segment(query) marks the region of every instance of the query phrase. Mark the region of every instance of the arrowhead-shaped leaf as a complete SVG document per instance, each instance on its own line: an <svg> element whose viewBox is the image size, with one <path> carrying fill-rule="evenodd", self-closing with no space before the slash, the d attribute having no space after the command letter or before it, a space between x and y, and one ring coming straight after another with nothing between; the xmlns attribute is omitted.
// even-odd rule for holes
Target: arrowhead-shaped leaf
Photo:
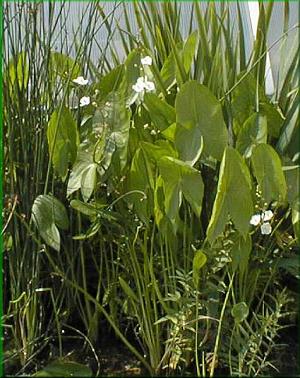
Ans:
<svg viewBox="0 0 300 378"><path fill-rule="evenodd" d="M208 240L212 243L224 230L226 224L230 217L238 231L245 237L248 231L250 218L253 213L253 204L251 194L251 182L249 170L243 159L238 152L238 151L230 147L227 147L224 153L220 169L217 193L213 208L212 215L208 226L207 233Z"/></svg>
<svg viewBox="0 0 300 378"><path fill-rule="evenodd" d="M194 137L198 141L202 135L204 144L203 153L210 155L220 161L228 141L228 133L223 118L221 106L219 102L209 89L195 81L189 81L184 84L181 89L176 98L175 106L177 121L184 129L180 129L181 138L187 138L192 142ZM200 141L198 146L201 146Z"/></svg>

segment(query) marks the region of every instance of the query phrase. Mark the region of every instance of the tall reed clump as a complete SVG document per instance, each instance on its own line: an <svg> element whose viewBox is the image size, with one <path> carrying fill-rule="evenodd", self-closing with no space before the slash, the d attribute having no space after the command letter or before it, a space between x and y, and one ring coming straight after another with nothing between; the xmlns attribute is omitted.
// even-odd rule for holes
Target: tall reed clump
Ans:
<svg viewBox="0 0 300 378"><path fill-rule="evenodd" d="M99 65L92 63L90 57L96 33L101 31L103 23L96 15L98 11L93 3L86 5L78 16L80 22L71 40L66 25L69 21L70 3L31 3L21 2L15 3L5 2L4 7L4 25L3 98L4 172L3 181L5 197L4 214L4 265L5 269L4 282L5 293L4 304L4 327L6 339L6 348L5 361L22 368L20 372L35 366L39 353L48 346L53 337L58 338L59 353L62 354L61 336L62 322L67 322L72 314L73 309L79 307L79 316L88 330L93 316L90 312L90 304L84 302L78 292L71 289L62 281L53 275L44 252L49 247L42 243L33 227L31 209L35 199L43 193L52 193L64 202L66 186L65 180L58 180L56 173L52 170L48 152L47 127L51 114L65 101L73 102L73 92L77 90L72 80L81 75L93 79L95 74L101 76L101 56L105 53L99 49ZM81 228L81 217L70 211L61 222L64 229L68 229L62 239L62 252L53 254L55 264L63 270L67 276L86 286L85 258L81 243L73 241L71 235ZM45 222L52 218L47 214Z"/></svg>
<svg viewBox="0 0 300 378"><path fill-rule="evenodd" d="M83 329L88 339L95 342L99 336L99 314L105 319L120 339L141 362L150 375L182 373L191 368L198 376L213 376L216 371L249 376L267 372L274 367L272 359L281 329L291 323L293 296L284 281L285 271L298 278L298 271L292 268L298 257L299 219L299 193L295 184L299 175L299 155L292 143L297 131L299 46L294 45L289 58L280 69L274 95L267 95L264 87L267 50L279 44L284 52L288 28L288 2L285 6L285 26L281 37L272 47L267 47L267 35L274 4L260 5L257 37L248 56L245 49L245 31L239 3L236 4L238 33L234 33L228 3L217 6L212 1L204 8L197 3L192 3L187 38L181 33L182 15L180 3L167 1L163 3L133 2L136 27L131 24L126 6L121 3L125 26L107 15L99 4L91 5L90 22L96 14L110 36L119 35L126 59L121 58L118 50L108 43L100 65L85 66L90 38L85 34L76 45L76 59L49 52L48 74L53 87L48 81L36 100L35 107L46 102L48 111L39 134L30 133L32 122L24 122L29 130L14 125L16 94L29 92L30 58L23 51L7 63L6 114L7 162L10 169L6 184L11 193L22 193L8 204L7 216L8 265L11 291L23 280L18 292L11 294L7 322L17 323L14 341L24 344L19 346L25 367L24 347L37 344L38 337L45 329L38 307L45 311L43 296L52 297L49 305L53 310L51 328L56 327L61 348L61 325L72 321L74 306L78 308ZM19 330L20 318L26 320L32 313L37 325L29 330L35 334L23 339L25 326ZM27 152L21 133L32 142L38 138L37 153ZM23 190L28 212L21 210ZM18 149L11 147L18 137ZM45 271L54 277L51 281L45 275ZM85 80L90 73L92 84Z"/></svg>

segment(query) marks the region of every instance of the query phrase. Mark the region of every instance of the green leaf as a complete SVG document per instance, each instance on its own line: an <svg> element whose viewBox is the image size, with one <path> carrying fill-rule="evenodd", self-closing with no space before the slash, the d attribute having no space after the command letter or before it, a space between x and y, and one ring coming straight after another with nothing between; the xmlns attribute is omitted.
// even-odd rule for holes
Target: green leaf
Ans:
<svg viewBox="0 0 300 378"><path fill-rule="evenodd" d="M287 190L286 183L279 156L276 152L270 145L264 144L260 144L254 148L252 153L251 160L254 175L256 178L261 191L262 191L262 196L267 203L269 203L274 200L281 202L285 200Z"/></svg>
<svg viewBox="0 0 300 378"><path fill-rule="evenodd" d="M9 88L11 95L14 88L15 84L18 84L18 88L22 91L26 87L28 83L29 73L29 69L25 52L21 52L10 60L8 64L8 69L4 71L3 78L4 76L5 83Z"/></svg>
<svg viewBox="0 0 300 378"><path fill-rule="evenodd" d="M73 362L69 361L58 360L53 362L46 366L43 370L39 371L34 374L35 377L88 377L92 377L92 372L87 366Z"/></svg>
<svg viewBox="0 0 300 378"><path fill-rule="evenodd" d="M70 202L71 207L83 214L89 217L94 217L97 215L98 211L97 207L93 204L89 203L89 204L83 202L75 199ZM103 205L99 208L106 206L107 205Z"/></svg>
<svg viewBox="0 0 300 378"><path fill-rule="evenodd" d="M255 112L256 108L256 99L258 93L258 98L260 102L268 103L268 100L262 87L257 85L255 77L251 74L247 74L234 90L232 94L232 111L234 119L234 131L237 136L241 127L249 116ZM246 72L241 72L237 79L240 79Z"/></svg>
<svg viewBox="0 0 300 378"><path fill-rule="evenodd" d="M199 128L195 128L191 124L184 127L177 123L175 134L175 145L179 155L179 158L184 161L188 164L192 166L198 161L202 152L203 148L203 137Z"/></svg>
<svg viewBox="0 0 300 378"><path fill-rule="evenodd" d="M289 166L284 166L283 169L287 186L287 199L290 205L292 205L299 197L299 192L300 172L300 166L298 165L293 165Z"/></svg>
<svg viewBox="0 0 300 378"><path fill-rule="evenodd" d="M196 287L198 287L199 279L199 272L206 263L207 262L207 258L205 254L202 250L197 250L193 259L193 280Z"/></svg>
<svg viewBox="0 0 300 378"><path fill-rule="evenodd" d="M67 79L69 76L72 80L76 78L80 75L81 69L80 65L74 60L68 56L62 53L51 51L50 56L51 62L54 73L61 77Z"/></svg>
<svg viewBox="0 0 300 378"><path fill-rule="evenodd" d="M124 281L122 277L119 277L119 282L123 290L128 297L133 300L137 303L139 303L139 301L136 295L127 283Z"/></svg>
<svg viewBox="0 0 300 378"><path fill-rule="evenodd" d="M195 56L196 49L198 41L198 30L196 30L190 34L187 39L185 43L183 48L182 55L183 63L185 71L188 74L191 68L192 63Z"/></svg>
<svg viewBox="0 0 300 378"><path fill-rule="evenodd" d="M159 159L165 156L176 157L174 158L178 157L176 152L170 143L170 142L163 140L158 140L155 144L147 142L141 142L140 145L143 151L145 151L149 158L151 160L157 163Z"/></svg>
<svg viewBox="0 0 300 378"><path fill-rule="evenodd" d="M82 174L81 180L81 184L80 186L82 195L85 202L87 202L90 198L94 190L96 184L97 172L97 164L93 163L86 167Z"/></svg>
<svg viewBox="0 0 300 378"><path fill-rule="evenodd" d="M267 120L268 134L274 138L278 138L280 134L280 131L282 127L284 120L280 112L276 109L274 105L269 103L262 103L260 104L259 105L260 113L264 116L265 116Z"/></svg>
<svg viewBox="0 0 300 378"><path fill-rule="evenodd" d="M104 157L102 164L107 170L112 160L112 154L117 153L119 163L122 170L126 166L130 123L131 111L125 107L125 99L118 97L121 95L116 92L111 97L109 102L107 103L106 110L108 114L105 120L106 124L110 131L108 134L105 150Z"/></svg>
<svg viewBox="0 0 300 378"><path fill-rule="evenodd" d="M199 217L201 212L204 187L200 172L190 166L186 163L171 157L162 157L158 162L158 166L164 183L165 207L166 214L172 223L174 224L182 201L182 193L184 196L191 206L196 215Z"/></svg>
<svg viewBox="0 0 300 378"><path fill-rule="evenodd" d="M50 195L39 195L35 200L32 207L32 217L35 224L41 236L46 243L48 245L57 251L61 250L60 249L60 235L57 226L62 229L66 230L69 226L69 222L66 210L62 203L54 197Z"/></svg>
<svg viewBox="0 0 300 378"><path fill-rule="evenodd" d="M68 197L73 193L79 189L81 188L82 176L86 169L93 164L93 146L89 147L85 144L87 143L82 143L79 147L77 156L76 161L71 172L68 182L67 191L67 195Z"/></svg>
<svg viewBox="0 0 300 378"><path fill-rule="evenodd" d="M175 109L164 101L162 100L156 95L152 93L146 93L144 97L144 103L149 113L151 119L155 126L158 130L163 131L169 127L169 126L175 122L176 117L175 113Z"/></svg>
<svg viewBox="0 0 300 378"><path fill-rule="evenodd" d="M175 107L177 120L176 121L186 129L186 134L189 139L193 138L200 139L200 135L203 137L204 145L203 153L212 156L218 160L221 160L225 148L228 142L228 133L223 118L221 106L216 97L212 94L208 88L195 81L189 81L183 85L176 98ZM184 137L183 130L180 135Z"/></svg>
<svg viewBox="0 0 300 378"><path fill-rule="evenodd" d="M232 307L231 313L236 323L240 323L246 319L248 317L249 313L249 309L246 303L245 302L241 302L236 304Z"/></svg>
<svg viewBox="0 0 300 378"><path fill-rule="evenodd" d="M49 152L54 168L63 179L66 177L68 169L68 163L74 164L77 153L77 147L79 139L76 123L71 113L68 108L64 107L63 106L59 118L59 110L55 110L52 114L48 124L47 133Z"/></svg>
<svg viewBox="0 0 300 378"><path fill-rule="evenodd" d="M99 83L95 85L95 89L99 89L99 95L101 99L105 98L107 95L114 91L117 91L124 77L124 74L125 70L124 65L119 65L113 69L107 74L103 77Z"/></svg>
<svg viewBox="0 0 300 378"><path fill-rule="evenodd" d="M218 185L216 198L214 202L212 214L207 231L207 235L208 239L211 243L223 232L228 221L229 215L237 230L245 237L249 228L249 222L253 212L253 205L251 193L251 182L249 170L243 159L237 151L231 147L227 147L224 153L220 169Z"/></svg>
<svg viewBox="0 0 300 378"><path fill-rule="evenodd" d="M236 146L237 150L248 159L252 155L252 150L257 144L262 143L267 143L267 121L266 117L259 114L260 113L255 113L250 116L245 122L242 127L238 135Z"/></svg>

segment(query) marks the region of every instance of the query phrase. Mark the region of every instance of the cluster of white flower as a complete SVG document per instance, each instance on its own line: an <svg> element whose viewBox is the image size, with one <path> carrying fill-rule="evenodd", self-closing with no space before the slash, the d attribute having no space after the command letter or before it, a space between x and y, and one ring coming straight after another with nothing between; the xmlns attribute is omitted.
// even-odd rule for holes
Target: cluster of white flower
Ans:
<svg viewBox="0 0 300 378"><path fill-rule="evenodd" d="M86 79L82 76L78 76L78 77L72 80L72 82L78 85L83 86L87 85L89 81L90 80ZM80 107L86 106L90 104L90 97L88 96L82 96L84 97L80 98L80 104L79 102Z"/></svg>
<svg viewBox="0 0 300 378"><path fill-rule="evenodd" d="M261 224L260 228L261 230L261 234L266 235L270 234L272 231L272 227L270 223L268 222L272 219L274 215L272 211L271 210L267 210L265 211L264 211L260 214L256 214L251 217L250 222L251 225L257 226L260 224Z"/></svg>
<svg viewBox="0 0 300 378"><path fill-rule="evenodd" d="M147 80L147 77L139 77L137 80L137 81L132 87L133 90L138 93L143 93L145 89L146 91L147 92L153 91L155 90L155 86L153 82Z"/></svg>
<svg viewBox="0 0 300 378"><path fill-rule="evenodd" d="M143 94L145 90L147 92L148 92L156 90L155 89L155 84L147 79L147 76L143 77L139 77L136 82L132 87L132 88L135 92ZM144 66L151 66L152 64L152 58L149 56L145 56L147 57L141 58L141 64Z"/></svg>

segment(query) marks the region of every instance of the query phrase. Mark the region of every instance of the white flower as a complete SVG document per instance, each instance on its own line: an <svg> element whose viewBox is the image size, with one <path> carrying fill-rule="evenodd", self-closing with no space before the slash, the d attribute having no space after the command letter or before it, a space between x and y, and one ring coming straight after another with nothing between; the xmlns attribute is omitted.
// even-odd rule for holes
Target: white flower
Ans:
<svg viewBox="0 0 300 378"><path fill-rule="evenodd" d="M151 130L150 134L152 135L156 135L157 134L155 130Z"/></svg>
<svg viewBox="0 0 300 378"><path fill-rule="evenodd" d="M80 76L73 80L74 83L80 85L84 86L84 85L88 84L88 79L84 79L84 77L82 76Z"/></svg>
<svg viewBox="0 0 300 378"><path fill-rule="evenodd" d="M156 90L155 89L155 84L153 82L149 81L145 81L144 86L147 92L152 91Z"/></svg>
<svg viewBox="0 0 300 378"><path fill-rule="evenodd" d="M146 77L139 77L136 82L132 87L133 90L138 93L143 93L145 89L146 91L147 92L155 90L155 85L153 82L149 81L148 81Z"/></svg>
<svg viewBox="0 0 300 378"><path fill-rule="evenodd" d="M250 224L256 226L260 223L261 219L261 218L260 214L256 214L252 216L250 220Z"/></svg>
<svg viewBox="0 0 300 378"><path fill-rule="evenodd" d="M274 214L273 213L271 210L266 210L268 211L264 211L262 215L262 220L264 221L268 221L272 219Z"/></svg>
<svg viewBox="0 0 300 378"><path fill-rule="evenodd" d="M80 101L80 107L86 106L90 104L90 97L85 96L81 98Z"/></svg>
<svg viewBox="0 0 300 378"><path fill-rule="evenodd" d="M142 93L144 90L144 83L145 79L143 77L139 77L137 80L137 81L132 87L133 90L138 93Z"/></svg>
<svg viewBox="0 0 300 378"><path fill-rule="evenodd" d="M263 223L261 226L261 234L266 235L270 234L272 232L272 228L269 222L265 222L267 223Z"/></svg>
<svg viewBox="0 0 300 378"><path fill-rule="evenodd" d="M152 65L152 58L149 56L147 56L141 59L142 66L143 65L148 65L148 66Z"/></svg>

